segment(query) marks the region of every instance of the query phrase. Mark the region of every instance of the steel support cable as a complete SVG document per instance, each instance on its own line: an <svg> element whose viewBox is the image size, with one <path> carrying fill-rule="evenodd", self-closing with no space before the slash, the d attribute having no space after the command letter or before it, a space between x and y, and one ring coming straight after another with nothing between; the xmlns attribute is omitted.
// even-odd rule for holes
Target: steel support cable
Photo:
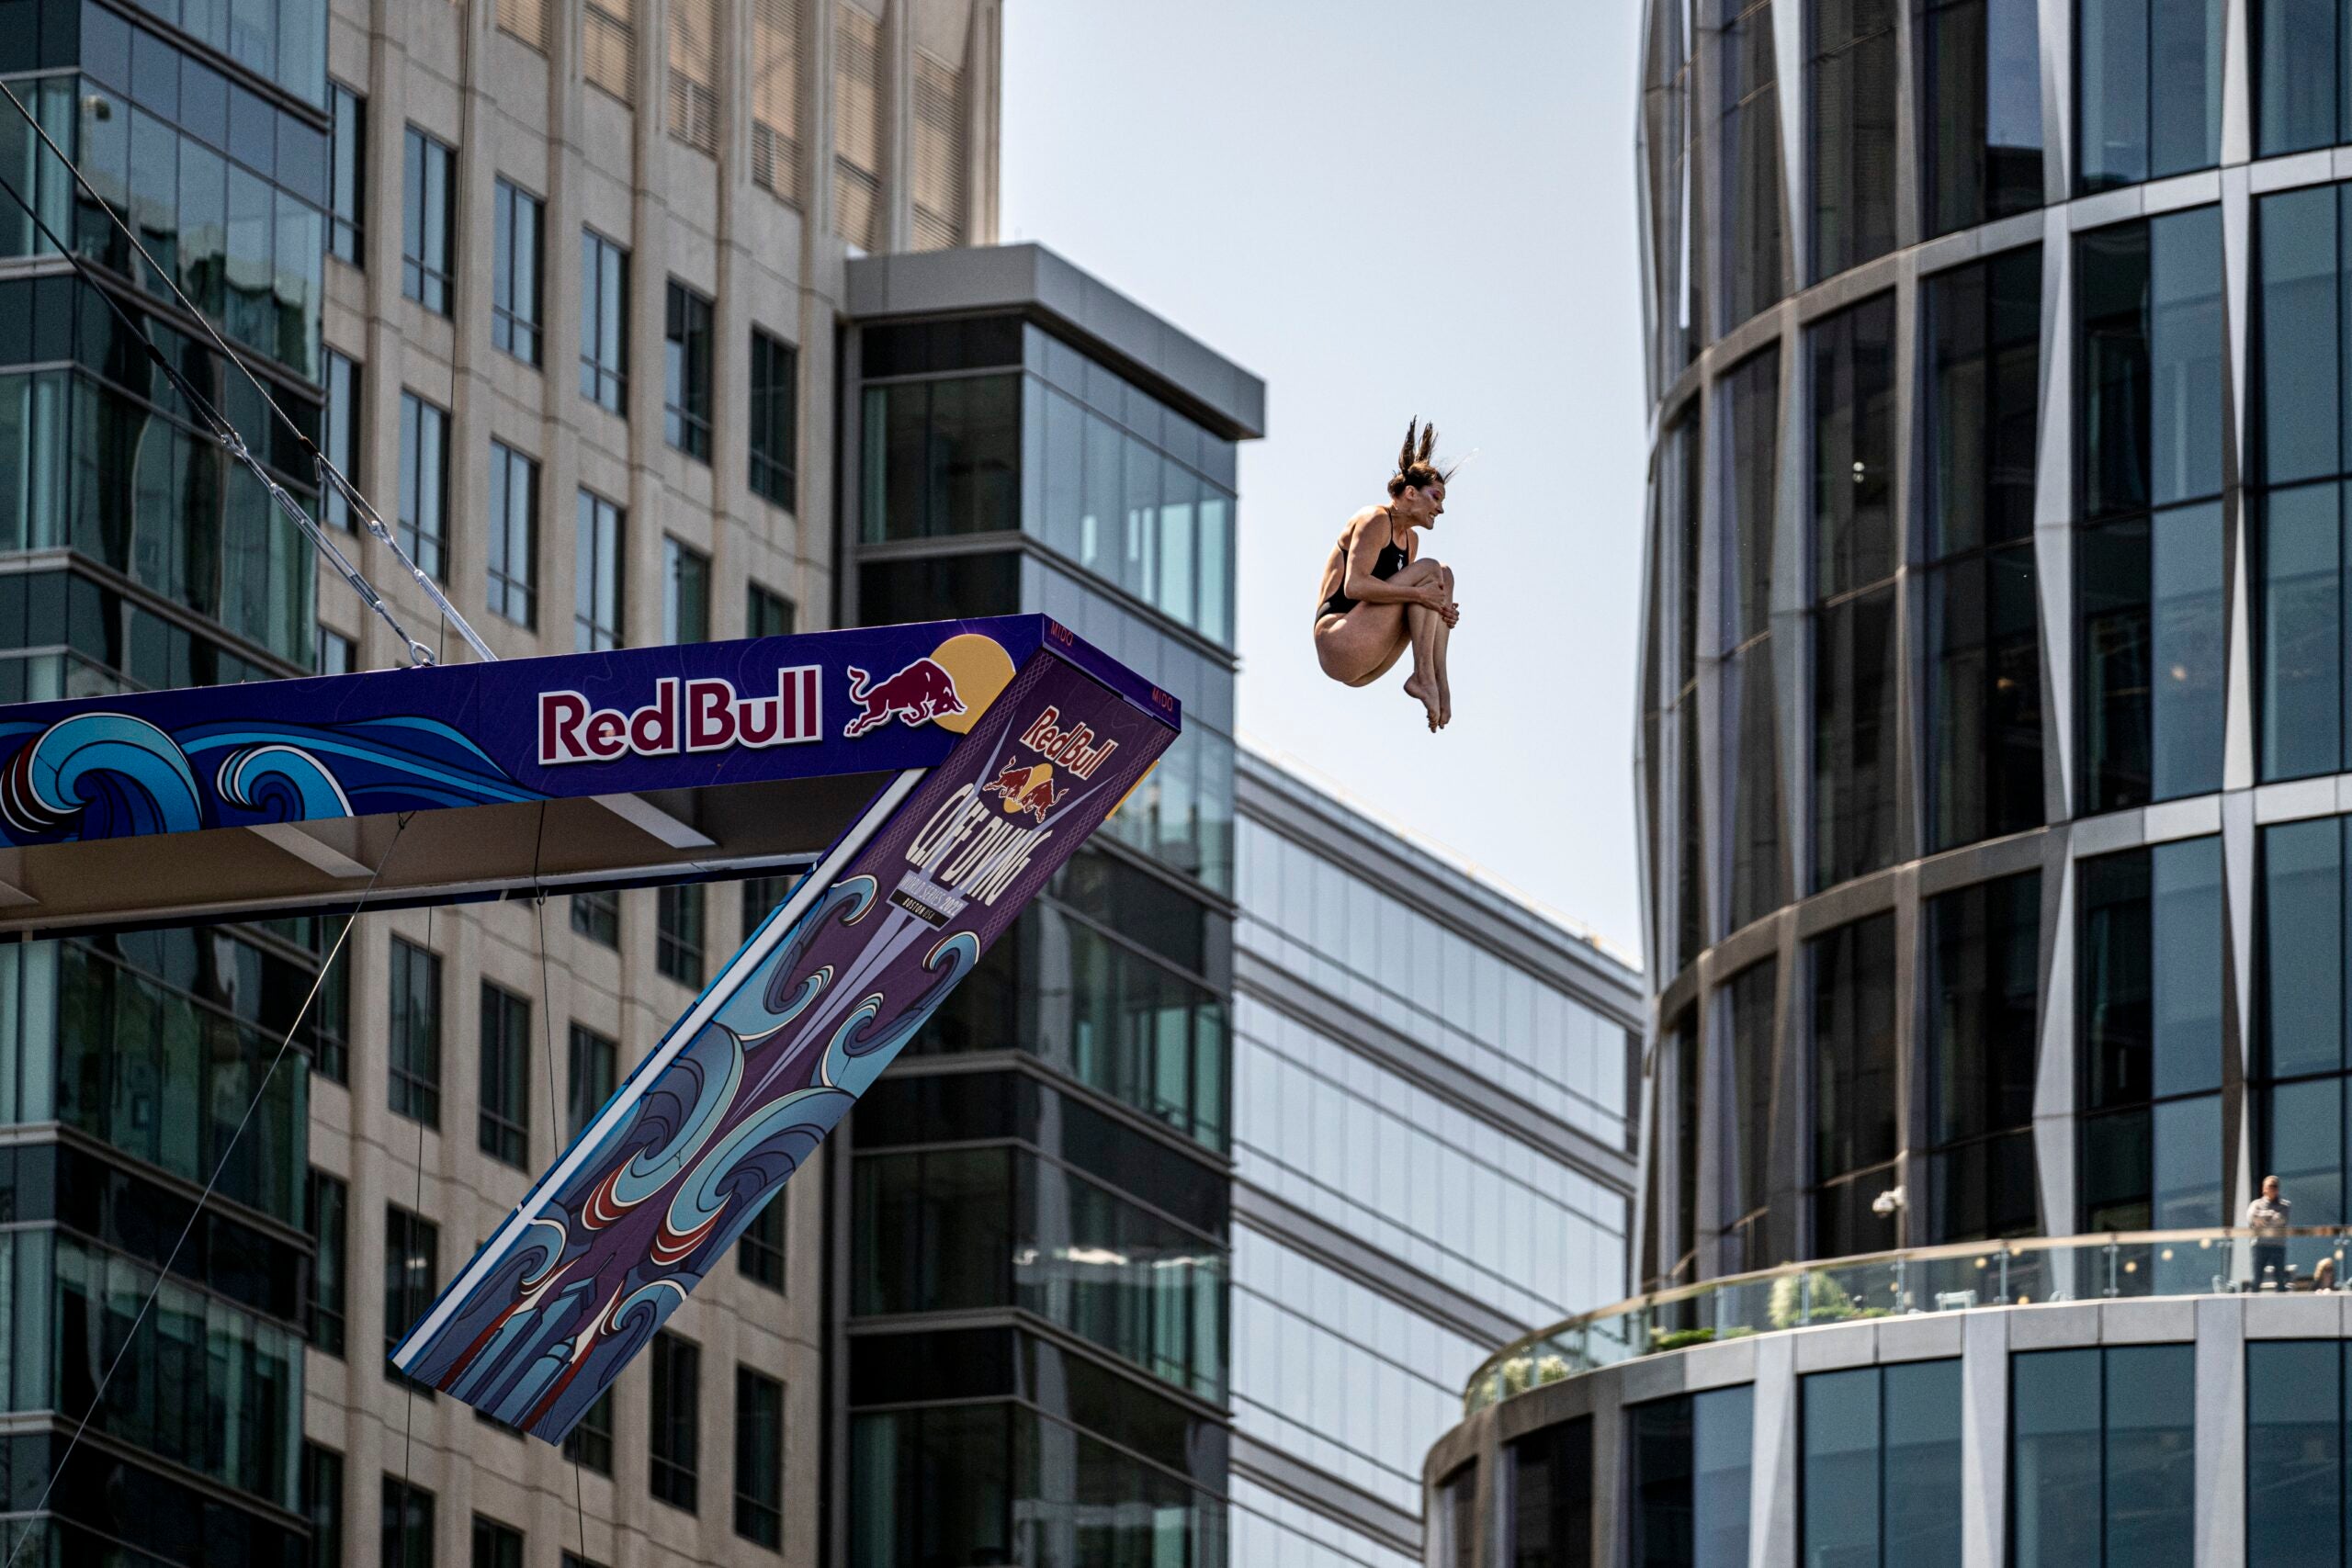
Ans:
<svg viewBox="0 0 2352 1568"><path fill-rule="evenodd" d="M416 564L375 508L284 410L262 380L180 289L170 272L160 265L127 221L99 194L6 81L0 81L0 91L90 202L103 211L185 312L198 322L219 353L248 380L270 411L313 457L322 481L345 497L372 535L390 551L397 561L482 661L494 661L496 657L431 576ZM248 466L366 602L400 635L413 664L433 663L432 652L399 625L382 598L300 506L256 462L233 427L215 411L216 436L232 455ZM79 254L62 243L29 203L10 186L8 193L87 284L107 292L92 276ZM162 357L149 340L149 352L161 365ZM121 314L122 307L109 296L109 303Z"/></svg>

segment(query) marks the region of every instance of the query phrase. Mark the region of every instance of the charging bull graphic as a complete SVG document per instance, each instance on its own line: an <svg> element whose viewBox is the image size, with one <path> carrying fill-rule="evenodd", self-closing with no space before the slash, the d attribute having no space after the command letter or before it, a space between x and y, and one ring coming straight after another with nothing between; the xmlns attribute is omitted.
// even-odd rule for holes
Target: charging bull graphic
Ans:
<svg viewBox="0 0 2352 1568"><path fill-rule="evenodd" d="M1045 824L1049 811L1069 792L1068 786L1057 788L1053 784L1054 770L1049 764L1039 763L1030 767L1016 763L1007 766L996 780L982 786L983 793L1001 796L1006 815L1031 814L1039 825Z"/></svg>
<svg viewBox="0 0 2352 1568"><path fill-rule="evenodd" d="M865 671L851 665L846 671L851 681L850 698L860 709L844 728L843 737L854 739L897 718L913 727L944 716L961 715L967 711L951 673L933 658L921 658L877 683Z"/></svg>

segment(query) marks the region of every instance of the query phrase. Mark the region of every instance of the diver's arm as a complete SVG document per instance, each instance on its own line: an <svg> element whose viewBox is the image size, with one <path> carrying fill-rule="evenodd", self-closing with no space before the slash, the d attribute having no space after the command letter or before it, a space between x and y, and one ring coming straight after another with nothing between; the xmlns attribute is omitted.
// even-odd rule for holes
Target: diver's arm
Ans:
<svg viewBox="0 0 2352 1568"><path fill-rule="evenodd" d="M1442 583L1401 584L1374 576L1373 569L1385 542L1374 543L1373 517L1368 517L1351 527L1342 592L1358 603L1415 604L1441 610L1446 599ZM1375 512L1374 518L1385 515Z"/></svg>

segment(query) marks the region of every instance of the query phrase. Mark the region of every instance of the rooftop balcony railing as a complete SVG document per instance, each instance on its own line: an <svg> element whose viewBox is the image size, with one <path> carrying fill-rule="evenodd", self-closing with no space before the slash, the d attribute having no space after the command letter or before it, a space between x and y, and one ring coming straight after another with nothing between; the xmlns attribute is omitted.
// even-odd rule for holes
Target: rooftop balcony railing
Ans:
<svg viewBox="0 0 2352 1568"><path fill-rule="evenodd" d="M1658 1353L1796 1327L1929 1313L2062 1302L2344 1289L2352 1225L2265 1233L2225 1228L2132 1232L1958 1244L1787 1265L1645 1294L1566 1321L1507 1346L1482 1363L1464 1391L1465 1416L1564 1378Z"/></svg>

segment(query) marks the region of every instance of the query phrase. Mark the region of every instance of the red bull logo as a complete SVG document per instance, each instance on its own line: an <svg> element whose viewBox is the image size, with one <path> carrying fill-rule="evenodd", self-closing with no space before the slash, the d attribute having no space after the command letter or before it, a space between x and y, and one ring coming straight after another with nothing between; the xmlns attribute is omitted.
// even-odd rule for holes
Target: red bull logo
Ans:
<svg viewBox="0 0 2352 1568"><path fill-rule="evenodd" d="M937 660L927 657L916 660L898 672L876 682L866 671L853 666L846 670L851 682L850 699L859 708L842 731L845 739L855 739L895 719L914 727L967 712L953 676Z"/></svg>
<svg viewBox="0 0 2352 1568"><path fill-rule="evenodd" d="M1030 814L1040 826L1045 823L1050 811L1068 795L1068 785L1057 788L1053 783L1054 769L1045 762L1027 766L1017 763L1007 766L994 782L982 785L982 793L1001 796L1006 815Z"/></svg>

